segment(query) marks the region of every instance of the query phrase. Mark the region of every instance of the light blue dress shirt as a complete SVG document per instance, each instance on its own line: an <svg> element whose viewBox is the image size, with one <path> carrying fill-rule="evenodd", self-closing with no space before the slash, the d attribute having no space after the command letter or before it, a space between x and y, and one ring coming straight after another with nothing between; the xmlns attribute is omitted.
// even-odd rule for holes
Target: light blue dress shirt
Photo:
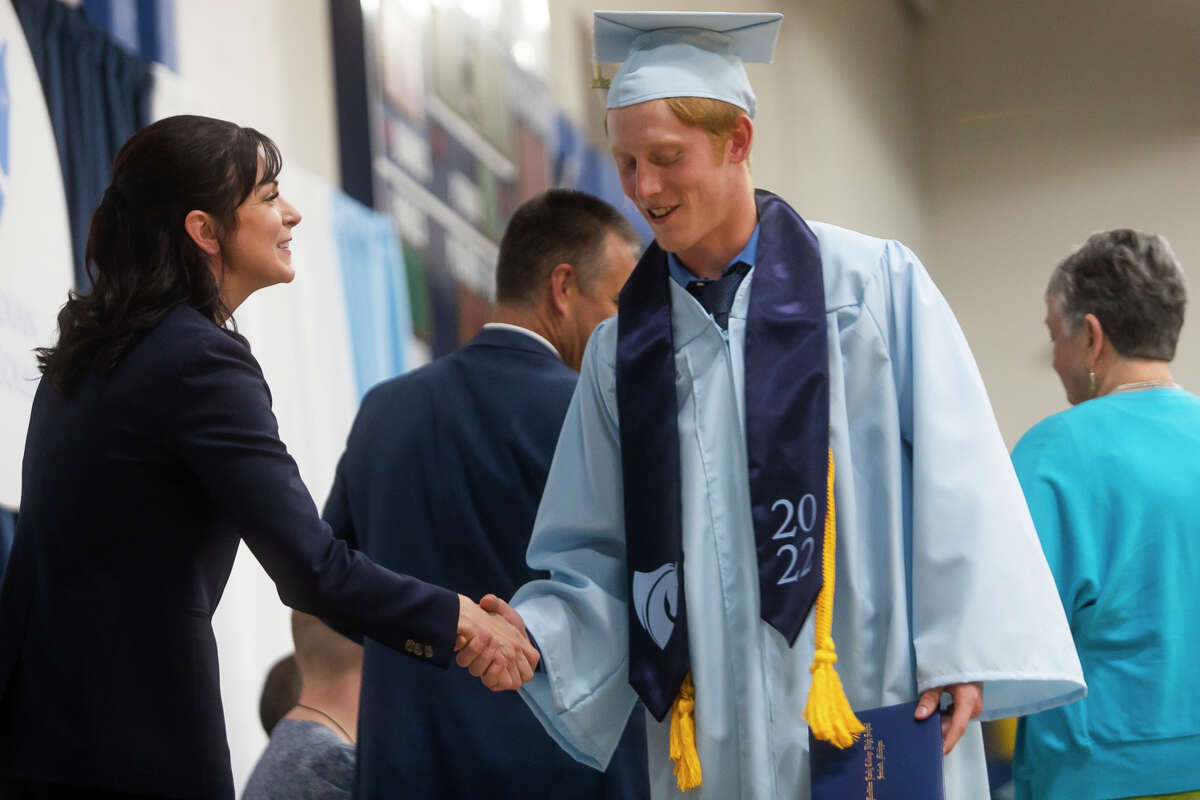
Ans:
<svg viewBox="0 0 1200 800"><path fill-rule="evenodd" d="M691 282L699 279L692 271L682 264L674 253L667 252L668 267L670 275L679 285L685 287ZM756 260L760 228L757 224L745 246L729 263L728 267L740 261L753 266Z"/></svg>

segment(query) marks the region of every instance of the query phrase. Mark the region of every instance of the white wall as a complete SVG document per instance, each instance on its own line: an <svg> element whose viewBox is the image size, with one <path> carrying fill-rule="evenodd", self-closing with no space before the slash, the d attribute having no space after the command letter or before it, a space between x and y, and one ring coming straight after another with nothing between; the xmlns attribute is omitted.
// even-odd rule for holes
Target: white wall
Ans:
<svg viewBox="0 0 1200 800"><path fill-rule="evenodd" d="M902 239L919 253L924 249L927 225L920 199L920 145L917 110L916 55L912 24L896 0L859 0L849 3L832 0L796 0L766 5L786 12L775 64L758 68L750 75L760 99L759 139L753 165L756 182L787 197L802 215L882 237Z"/></svg>
<svg viewBox="0 0 1200 800"><path fill-rule="evenodd" d="M176 0L179 72L184 81L191 112L223 118L261 130L278 144L286 160L335 185L340 185L333 65L328 0Z"/></svg>
<svg viewBox="0 0 1200 800"><path fill-rule="evenodd" d="M1200 236L1196 188L1200 183L1200 4L1183 0L1056 0L1052 3L948 0L918 33L923 114L921 127L927 154L929 245L923 256L955 309L979 361L1009 446L1038 419L1066 407L1064 392L1051 369L1042 295L1052 267L1092 232L1117 227L1134 227L1161 233L1170 240L1192 282L1193 299L1200 290ZM1176 379L1193 391L1200 389L1200 323L1186 323L1175 363Z"/></svg>

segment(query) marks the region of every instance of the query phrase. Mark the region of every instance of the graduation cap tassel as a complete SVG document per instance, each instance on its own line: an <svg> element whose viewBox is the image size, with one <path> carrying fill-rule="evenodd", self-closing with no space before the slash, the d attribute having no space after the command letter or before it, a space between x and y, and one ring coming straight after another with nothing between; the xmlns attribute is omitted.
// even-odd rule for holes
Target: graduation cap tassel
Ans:
<svg viewBox="0 0 1200 800"><path fill-rule="evenodd" d="M669 739L669 756L675 763L675 773L679 790L684 792L702 785L702 772L695 741L694 686L690 671L685 677L672 709Z"/></svg>
<svg viewBox="0 0 1200 800"><path fill-rule="evenodd" d="M823 583L815 603L815 628L816 650L810 670L813 678L804 715L815 738L844 749L852 745L864 728L851 709L835 667L837 657L832 632L832 620L836 567L836 519L834 493L834 461L831 447L828 455L827 502L822 559Z"/></svg>
<svg viewBox="0 0 1200 800"><path fill-rule="evenodd" d="M591 88L606 90L610 88L611 83L610 79L604 77L601 67L598 63L593 65L593 78L591 84Z"/></svg>

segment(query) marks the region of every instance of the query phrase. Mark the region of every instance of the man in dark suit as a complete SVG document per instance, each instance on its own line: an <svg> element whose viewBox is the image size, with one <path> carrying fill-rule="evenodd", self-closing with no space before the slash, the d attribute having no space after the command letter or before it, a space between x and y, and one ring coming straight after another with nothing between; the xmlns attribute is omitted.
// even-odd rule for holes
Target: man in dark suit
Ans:
<svg viewBox="0 0 1200 800"><path fill-rule="evenodd" d="M550 464L589 334L600 321L616 313L618 294L635 263L639 244L635 233L615 209L592 196L567 190L552 190L524 204L514 215L499 247L496 317L466 347L421 369L378 385L367 394L354 424L323 515L337 534L382 564L477 598L489 592L508 598L520 585L542 575L526 566L525 553ZM535 793L548 798L648 798L644 714L636 708L606 773L578 764L553 741L515 693L492 694L464 671L445 673L411 668L410 660L368 639L365 644L355 797L360 798L527 798Z"/></svg>

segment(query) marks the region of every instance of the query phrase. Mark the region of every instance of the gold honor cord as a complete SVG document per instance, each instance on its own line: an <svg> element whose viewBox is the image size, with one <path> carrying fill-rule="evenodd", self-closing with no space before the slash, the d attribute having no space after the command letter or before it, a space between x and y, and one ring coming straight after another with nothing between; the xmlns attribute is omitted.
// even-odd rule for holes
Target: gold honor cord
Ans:
<svg viewBox="0 0 1200 800"><path fill-rule="evenodd" d="M851 709L835 667L837 657L832 631L833 610L836 574L836 517L834 493L834 460L831 447L828 460L827 501L822 560L823 583L816 600L815 634L816 650L810 670L813 678L804 715L815 738L844 749L852 745L864 728Z"/></svg>
<svg viewBox="0 0 1200 800"><path fill-rule="evenodd" d="M674 762L678 788L684 792L702 785L702 772L695 741L694 686L690 671L684 679L672 710L669 740L669 755Z"/></svg>
<svg viewBox="0 0 1200 800"><path fill-rule="evenodd" d="M810 670L813 676L804 715L815 738L831 743L843 749L852 745L865 728L851 710L835 666L837 658L832 631L833 608L836 574L836 512L834 494L835 465L831 447L828 453L827 502L822 559L823 582L815 603L815 630L816 650ZM670 730L670 757L674 762L678 788L685 792L701 785L702 773L695 742L694 685L690 671L685 678L672 710Z"/></svg>

